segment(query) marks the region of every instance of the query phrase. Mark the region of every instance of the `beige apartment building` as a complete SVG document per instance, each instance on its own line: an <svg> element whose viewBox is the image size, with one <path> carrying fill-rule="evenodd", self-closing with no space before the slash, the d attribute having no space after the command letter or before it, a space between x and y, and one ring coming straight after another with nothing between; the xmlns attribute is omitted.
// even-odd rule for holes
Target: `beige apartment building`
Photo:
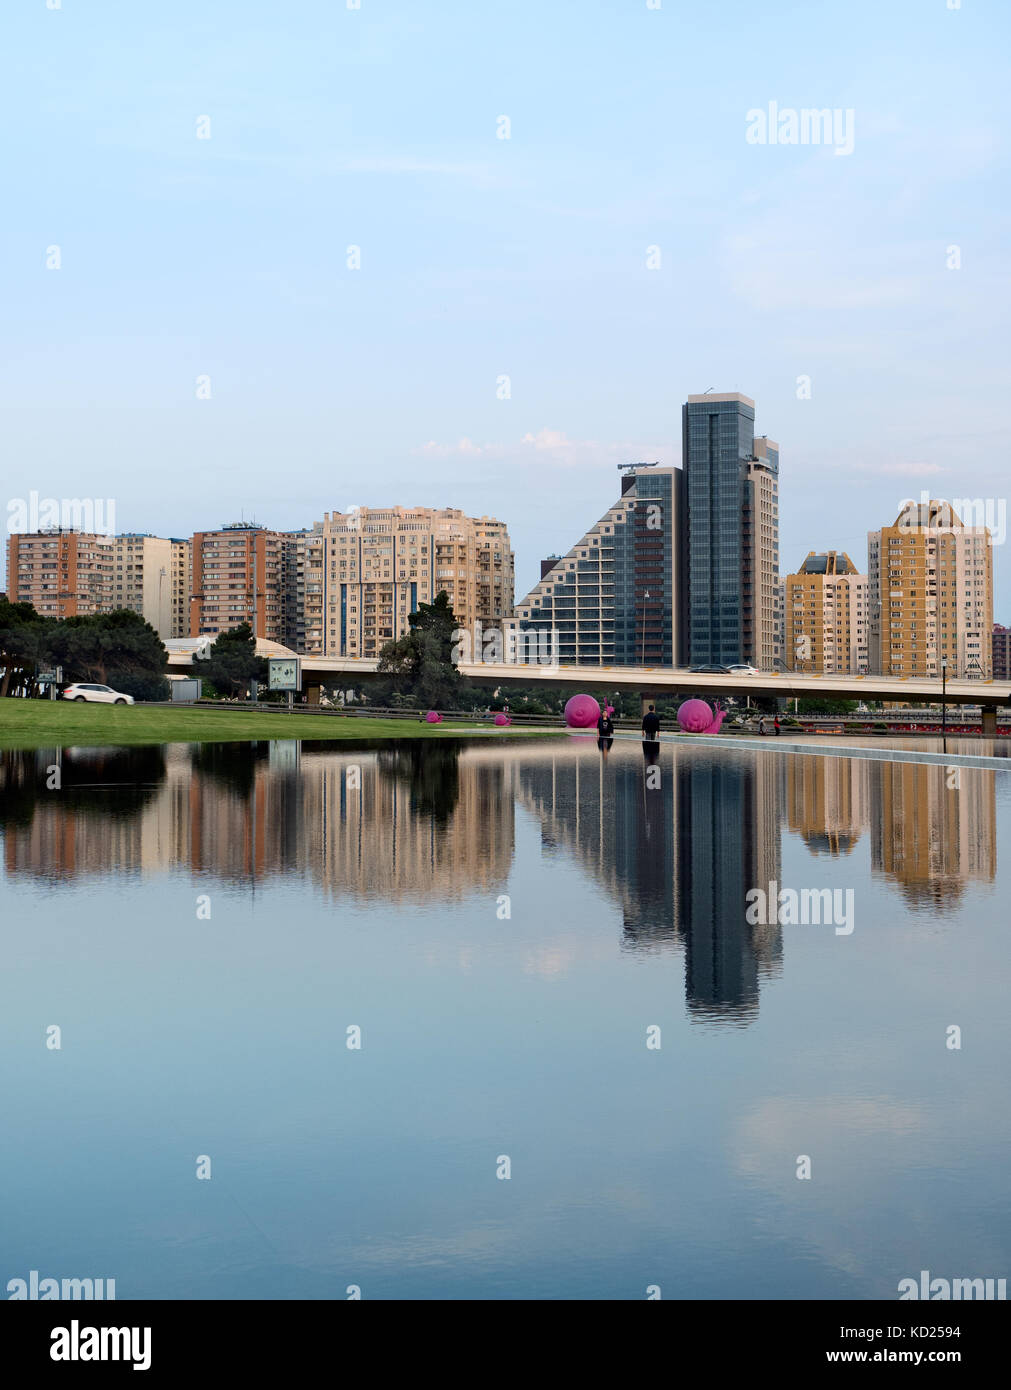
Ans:
<svg viewBox="0 0 1011 1390"><path fill-rule="evenodd" d="M421 603L429 603L444 590L461 625L471 629L477 620L490 625L510 615L513 601L513 555L506 525L490 517L470 518L457 509L361 507L345 513L326 513L306 541L305 581L306 593L306 649L323 620L322 651L324 655L377 657L383 645L408 631L408 617Z"/></svg>
<svg viewBox="0 0 1011 1390"><path fill-rule="evenodd" d="M283 536L258 525L244 522L223 527L219 530L194 534L191 544L191 581L188 635L214 637L246 621L256 636L284 644L284 629L282 568L283 562Z"/></svg>
<svg viewBox="0 0 1011 1390"><path fill-rule="evenodd" d="M282 534L282 572L284 599L284 643L290 650L307 655L322 655L324 651L325 627L324 596L325 568L325 542L322 534L309 530Z"/></svg>
<svg viewBox="0 0 1011 1390"><path fill-rule="evenodd" d="M39 532L10 534L7 543L7 583L10 601L30 603L44 617L62 618L110 612L116 607L114 592L114 539L110 536L55 528Z"/></svg>
<svg viewBox="0 0 1011 1390"><path fill-rule="evenodd" d="M171 540L138 533L126 533L113 538L115 574L114 605L116 609L128 609L141 614L163 639L181 635L173 631L173 568Z"/></svg>
<svg viewBox="0 0 1011 1390"><path fill-rule="evenodd" d="M779 584L778 493L779 444L765 437L755 437L752 458L745 462L742 528L742 635L744 659L761 670L773 670L782 655L779 638L778 617Z"/></svg>
<svg viewBox="0 0 1011 1390"><path fill-rule="evenodd" d="M941 678L943 660L949 678L988 680L992 678L993 574L991 536L987 527L966 527L947 501L933 501L908 504L890 527L868 533L869 660L874 674Z"/></svg>
<svg viewBox="0 0 1011 1390"><path fill-rule="evenodd" d="M189 636L191 580L191 564L192 540L172 538L170 560L172 594L171 635L174 639Z"/></svg>
<svg viewBox="0 0 1011 1390"><path fill-rule="evenodd" d="M797 572L786 577L785 604L786 645L785 660L788 669L812 673L841 674L866 674L869 664L868 637L868 576L859 573L849 556L843 552L828 551L823 553L809 552Z"/></svg>

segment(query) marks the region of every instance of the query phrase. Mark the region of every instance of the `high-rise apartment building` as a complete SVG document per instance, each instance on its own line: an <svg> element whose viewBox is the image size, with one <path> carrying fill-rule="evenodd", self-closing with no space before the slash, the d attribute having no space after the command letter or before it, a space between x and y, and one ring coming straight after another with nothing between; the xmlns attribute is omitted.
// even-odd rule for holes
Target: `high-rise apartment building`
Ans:
<svg viewBox="0 0 1011 1390"><path fill-rule="evenodd" d="M536 634L540 652L553 650L562 664L618 664L679 665L684 659L686 634L682 536L684 520L684 476L681 469L636 465L624 472L621 495L593 527L565 554L543 573L541 579L516 607L516 625L520 632Z"/></svg>
<svg viewBox="0 0 1011 1390"><path fill-rule="evenodd" d="M786 584L785 579L780 577L776 585L775 612L776 651L775 664L777 668L785 667L786 639L786 629L785 606Z"/></svg>
<svg viewBox="0 0 1011 1390"><path fill-rule="evenodd" d="M56 528L39 532L10 534L7 544L7 582L10 601L31 603L38 613L46 617L65 618L111 612L116 607L114 591L114 542L112 536Z"/></svg>
<svg viewBox="0 0 1011 1390"><path fill-rule="evenodd" d="M510 614L513 600L513 556L506 524L489 517L473 518L456 509L361 507L347 513L326 513L306 541L306 602L317 602L309 584L322 582L320 609L324 615L323 653L329 655L376 657L384 644L407 633L409 615L444 591L460 624L471 631L476 620L489 625L501 622ZM314 567L322 545L322 572ZM307 606L306 642L310 628Z"/></svg>
<svg viewBox="0 0 1011 1390"><path fill-rule="evenodd" d="M282 572L283 580L284 644L293 651L309 655L323 655L325 639L325 539L321 533L306 529L282 535Z"/></svg>
<svg viewBox="0 0 1011 1390"><path fill-rule="evenodd" d="M113 538L115 574L114 605L116 609L128 609L142 615L163 639L179 635L174 630L173 562L172 558L173 540L140 533L124 533Z"/></svg>
<svg viewBox="0 0 1011 1390"><path fill-rule="evenodd" d="M747 661L768 668L776 661L775 614L778 579L778 446L768 438L754 439L755 401L738 393L708 393L689 397L682 410L683 456L687 504L687 562L689 605L689 659L694 664L729 664Z"/></svg>
<svg viewBox="0 0 1011 1390"><path fill-rule="evenodd" d="M779 446L765 436L754 440L753 457L745 462L742 539L742 630L744 659L762 670L773 670L782 655L777 631L779 593L778 480Z"/></svg>
<svg viewBox="0 0 1011 1390"><path fill-rule="evenodd" d="M217 531L196 533L192 539L192 578L190 602L189 635L214 637L245 622L249 623L256 637L283 643L284 629L282 578L282 536L256 524L243 522L226 526Z"/></svg>
<svg viewBox="0 0 1011 1390"><path fill-rule="evenodd" d="M170 563L172 597L171 638L180 638L189 636L191 583L192 571L191 563L192 544L191 539L171 538Z"/></svg>
<svg viewBox="0 0 1011 1390"><path fill-rule="evenodd" d="M992 678L993 579L991 537L987 527L966 527L947 501L910 502L890 526L868 533L869 658L872 672L885 675L941 677L941 661L946 661L949 678Z"/></svg>
<svg viewBox="0 0 1011 1390"><path fill-rule="evenodd" d="M995 623L992 630L992 664L994 680L1006 680L1011 679L1011 629Z"/></svg>
<svg viewBox="0 0 1011 1390"><path fill-rule="evenodd" d="M868 667L867 577L859 573L849 556L842 552L829 551L823 553L809 552L797 572L786 577L786 645L785 660L788 669L811 673L866 674Z"/></svg>

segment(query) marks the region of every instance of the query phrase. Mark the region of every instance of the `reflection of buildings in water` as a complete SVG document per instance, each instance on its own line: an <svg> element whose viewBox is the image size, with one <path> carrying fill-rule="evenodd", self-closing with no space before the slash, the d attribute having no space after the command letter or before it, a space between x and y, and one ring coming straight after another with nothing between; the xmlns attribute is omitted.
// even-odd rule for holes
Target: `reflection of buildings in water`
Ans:
<svg viewBox="0 0 1011 1390"><path fill-rule="evenodd" d="M896 880L909 902L943 905L957 901L969 879L992 882L996 871L996 783L993 771L851 758L792 757L787 761L787 803L789 828L800 834L813 853L850 854L865 824L869 825L872 869Z"/></svg>
<svg viewBox="0 0 1011 1390"><path fill-rule="evenodd" d="M745 1013L757 999L759 977L779 967L779 929L745 924L746 891L780 880L780 825L784 816L814 854L849 855L869 821L872 869L895 880L911 903L951 904L970 880L992 883L996 869L996 783L993 771L955 769L934 765L800 756L662 745L656 787L639 750L618 742L605 760L590 738L538 746L404 744L379 751L284 742L135 749L54 749L0 753L0 811L6 871L66 882L86 873L157 873L173 868L244 884L299 872L334 893L409 901L443 900L499 890L511 869L516 795L539 817L543 846L572 851L624 913L623 946L638 951L685 947L688 996L693 1008ZM59 765L63 790L46 790L47 769Z"/></svg>
<svg viewBox="0 0 1011 1390"><path fill-rule="evenodd" d="M788 756L785 761L787 822L790 830L799 834L813 854L846 855L852 851L869 820L868 803L868 761L859 759L804 756Z"/></svg>
<svg viewBox="0 0 1011 1390"><path fill-rule="evenodd" d="M996 872L996 774L992 771L927 764L881 762L868 763L870 791L872 868L895 879L908 903L941 906L955 904L970 880L992 883Z"/></svg>
<svg viewBox="0 0 1011 1390"><path fill-rule="evenodd" d="M717 760L699 750L676 750L680 834L679 913L686 934L686 989L690 1012L704 1018L744 1022L757 1015L760 976L780 973L783 945L779 925L748 925L745 916L748 890L780 880L780 828L783 812L782 760L772 753L722 754Z"/></svg>
<svg viewBox="0 0 1011 1390"><path fill-rule="evenodd" d="M422 768L419 748L346 755L315 755L304 747L302 755L303 809L316 831L306 836L304 865L330 893L349 892L357 896L416 901L458 899L473 893L493 892L504 885L511 867L514 839L514 804L511 766L491 749L455 749L447 744ZM360 791L347 773L352 764L360 768ZM439 776L452 786L438 786Z"/></svg>
<svg viewBox="0 0 1011 1390"><path fill-rule="evenodd" d="M123 874L159 866L162 850L158 842L157 810L162 804L175 770L161 747L111 748L55 748L0 753L0 802L6 872L58 881L114 865Z"/></svg>
<svg viewBox="0 0 1011 1390"><path fill-rule="evenodd" d="M237 883L257 882L295 872L314 878L330 892L404 900L449 899L500 888L509 874L513 844L512 767L490 748L461 749L439 744L436 755L420 760L415 749L325 751L316 746L281 743L173 746L163 749L72 750L0 755L6 871L69 881L84 874L164 872L175 867ZM46 791L46 767L62 760L63 791ZM116 783L103 791L95 782Z"/></svg>
<svg viewBox="0 0 1011 1390"><path fill-rule="evenodd" d="M708 749L662 746L655 765L637 756L601 759L590 739L522 758L519 783L522 802L540 818L544 848L573 851L624 912L624 947L639 951L684 946L688 1003L694 1015L739 1020L756 1014L760 974L778 973L782 942L778 926L749 926L745 919L747 890L779 877L782 804L782 763L773 753L713 755Z"/></svg>

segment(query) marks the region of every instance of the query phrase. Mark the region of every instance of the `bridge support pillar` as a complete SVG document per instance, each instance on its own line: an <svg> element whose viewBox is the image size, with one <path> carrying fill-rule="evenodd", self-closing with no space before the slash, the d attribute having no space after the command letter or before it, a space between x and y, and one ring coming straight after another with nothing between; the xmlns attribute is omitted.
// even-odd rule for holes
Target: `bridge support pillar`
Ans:
<svg viewBox="0 0 1011 1390"><path fill-rule="evenodd" d="M997 706L991 705L989 706L983 706L982 711L981 732L983 737L990 738L996 738L997 734Z"/></svg>

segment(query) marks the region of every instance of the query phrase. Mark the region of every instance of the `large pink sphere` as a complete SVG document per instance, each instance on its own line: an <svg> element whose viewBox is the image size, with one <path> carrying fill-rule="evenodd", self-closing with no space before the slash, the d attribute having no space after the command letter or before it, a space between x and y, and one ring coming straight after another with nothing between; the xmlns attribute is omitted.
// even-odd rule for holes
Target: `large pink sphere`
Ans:
<svg viewBox="0 0 1011 1390"><path fill-rule="evenodd" d="M431 723L435 723L442 722L442 714L431 710L426 715L426 722Z"/></svg>
<svg viewBox="0 0 1011 1390"><path fill-rule="evenodd" d="M677 712L677 720L680 727L684 732L695 733L703 732L710 727L714 720L714 713L708 703L700 699L693 698L682 703Z"/></svg>
<svg viewBox="0 0 1011 1390"><path fill-rule="evenodd" d="M600 715L600 706L594 698L586 694L579 694L570 698L565 705L564 714L566 725L571 728L589 728L595 726Z"/></svg>
<svg viewBox="0 0 1011 1390"><path fill-rule="evenodd" d="M500 712L495 715L494 722L496 726L509 726L511 723L509 716L504 713Z"/></svg>

